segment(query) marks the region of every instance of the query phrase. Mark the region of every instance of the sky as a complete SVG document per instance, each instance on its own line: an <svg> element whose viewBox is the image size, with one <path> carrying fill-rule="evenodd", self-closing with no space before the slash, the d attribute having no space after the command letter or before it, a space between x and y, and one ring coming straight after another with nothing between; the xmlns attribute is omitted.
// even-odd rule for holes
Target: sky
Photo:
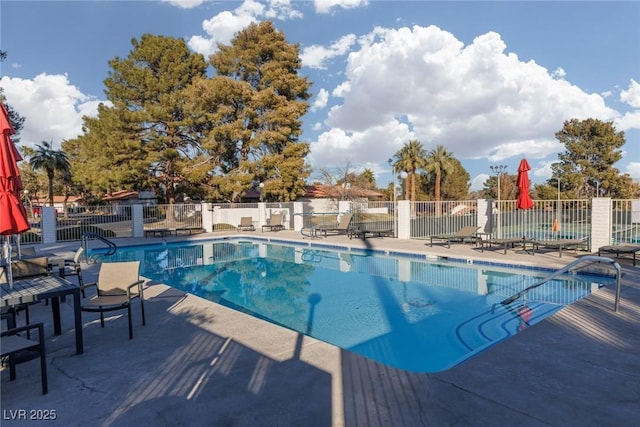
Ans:
<svg viewBox="0 0 640 427"><path fill-rule="evenodd" d="M347 168L357 173L369 167L375 174L378 187L385 187L394 177L388 161L405 143L416 138L427 151L443 144L471 175L471 190L479 189L492 172L490 166L505 165L507 173L515 174L522 157L531 164L530 179L535 185L551 177L551 165L565 149L554 137L566 120L594 118L613 122L617 131L625 131L624 156L614 167L640 181L640 2L481 1L269 0L220 1L195 0L141 1L41 1L1 0L0 5L0 49L8 53L1 65L0 83L9 104L26 119L20 138L21 145L33 146L47 140L59 149L61 142L82 134L82 116L95 116L99 104L106 101L104 81L109 75L109 59L126 57L132 49L131 41L147 33L184 39L192 50L207 56L216 52L218 43L229 44L235 34L250 24L270 20L290 43L299 45L302 64L300 74L312 80L310 110L303 118L302 140L310 143L311 153L307 159L315 171L309 181L320 180L319 168L334 172Z"/></svg>

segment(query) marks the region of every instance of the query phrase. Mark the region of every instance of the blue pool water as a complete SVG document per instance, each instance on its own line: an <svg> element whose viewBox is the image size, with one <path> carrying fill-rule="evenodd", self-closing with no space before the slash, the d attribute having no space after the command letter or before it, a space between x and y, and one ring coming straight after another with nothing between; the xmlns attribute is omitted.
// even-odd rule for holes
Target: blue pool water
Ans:
<svg viewBox="0 0 640 427"><path fill-rule="evenodd" d="M508 306L502 306L501 301L548 275L550 271L505 268L495 265L428 259L423 255L391 254L344 248L328 251L319 246L232 239L139 246L119 248L114 256L101 258L106 261L140 260L143 276L316 338L391 366L414 372L434 372L450 368L483 350L521 331L597 289L607 279L570 275L536 288Z"/></svg>

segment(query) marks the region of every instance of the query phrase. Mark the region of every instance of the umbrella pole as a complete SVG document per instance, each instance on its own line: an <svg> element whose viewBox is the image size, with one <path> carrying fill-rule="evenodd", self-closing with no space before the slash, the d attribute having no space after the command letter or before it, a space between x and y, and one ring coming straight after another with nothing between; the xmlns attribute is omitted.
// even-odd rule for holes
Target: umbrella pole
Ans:
<svg viewBox="0 0 640 427"><path fill-rule="evenodd" d="M3 246L3 257L6 263L5 268L5 273L7 277L7 282L9 285L10 289L13 289L12 265L11 260L11 250L10 237L5 235Z"/></svg>

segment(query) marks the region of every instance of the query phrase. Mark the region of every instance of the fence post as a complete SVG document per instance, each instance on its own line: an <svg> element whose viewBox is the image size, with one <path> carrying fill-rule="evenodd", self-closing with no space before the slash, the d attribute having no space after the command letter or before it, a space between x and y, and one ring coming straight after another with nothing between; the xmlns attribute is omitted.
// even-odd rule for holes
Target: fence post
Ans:
<svg viewBox="0 0 640 427"><path fill-rule="evenodd" d="M398 204L397 208L398 234L397 239L411 239L411 202L407 200L402 200L397 202Z"/></svg>
<svg viewBox="0 0 640 427"><path fill-rule="evenodd" d="M131 206L132 208L132 237L144 237L144 221L143 206L140 204L135 204Z"/></svg>
<svg viewBox="0 0 640 427"><path fill-rule="evenodd" d="M201 211L202 218L202 226L205 231L209 233L213 232L213 207L211 203L202 203L202 213Z"/></svg>
<svg viewBox="0 0 640 427"><path fill-rule="evenodd" d="M480 227L480 232L485 233L491 235L493 231L492 228L492 210L493 200L481 199L477 199L477 210L476 214L477 216L477 226Z"/></svg>
<svg viewBox="0 0 640 427"><path fill-rule="evenodd" d="M596 251L599 247L609 245L611 244L612 220L612 198L592 198L592 204L591 227L590 252Z"/></svg>
<svg viewBox="0 0 640 427"><path fill-rule="evenodd" d="M261 202L259 203L258 204L258 219L259 223L258 225L260 229L263 225L267 224L267 207L266 203L262 202Z"/></svg>
<svg viewBox="0 0 640 427"><path fill-rule="evenodd" d="M300 202L294 202L293 205L293 213L294 213L293 217L294 229L295 231L299 231L303 228L304 224L304 216L302 215L295 215L298 214L303 214L304 212L304 203Z"/></svg>
<svg viewBox="0 0 640 427"><path fill-rule="evenodd" d="M57 239L57 233L56 210L54 207L48 206L43 206L41 209L41 231L42 243L47 244L56 243Z"/></svg>

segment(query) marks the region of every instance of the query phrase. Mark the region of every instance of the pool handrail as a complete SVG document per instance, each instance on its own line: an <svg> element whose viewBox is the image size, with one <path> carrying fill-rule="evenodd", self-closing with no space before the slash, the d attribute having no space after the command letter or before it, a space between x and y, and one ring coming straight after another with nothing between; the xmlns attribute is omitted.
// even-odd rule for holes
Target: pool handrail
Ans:
<svg viewBox="0 0 640 427"><path fill-rule="evenodd" d="M531 290L544 284L558 276L567 273L578 265L586 262L593 263L597 263L606 262L611 264L616 270L616 286L614 306L614 311L619 311L619 305L621 285L621 267L615 260L605 257L590 255L588 255L575 260L561 269L554 272L545 278L542 279L511 296L503 300L500 304L505 305L509 305L527 293Z"/></svg>
<svg viewBox="0 0 640 427"><path fill-rule="evenodd" d="M115 254L117 249L117 245L113 242L98 234L93 232L85 232L82 236L82 245L87 262L92 261L96 261L99 256L109 256ZM90 238L99 240L104 243L108 246L107 252L103 254L93 255L89 257L88 245L88 241Z"/></svg>

